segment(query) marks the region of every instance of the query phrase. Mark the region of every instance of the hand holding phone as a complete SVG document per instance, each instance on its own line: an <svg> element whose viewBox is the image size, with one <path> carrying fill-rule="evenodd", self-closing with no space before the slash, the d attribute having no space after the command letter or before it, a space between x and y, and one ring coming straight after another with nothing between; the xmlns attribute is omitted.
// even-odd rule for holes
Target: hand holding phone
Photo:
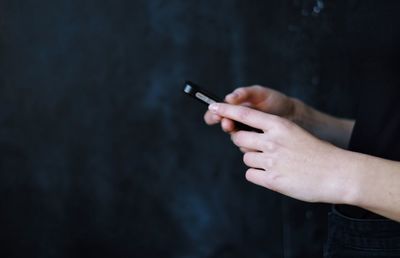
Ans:
<svg viewBox="0 0 400 258"><path fill-rule="evenodd" d="M224 102L219 98L203 89L199 86L190 81L186 81L184 85L184 93L185 93L195 99L208 106L209 105L216 102ZM251 131L262 133L262 130L255 128L249 126L235 121L235 126L236 130L240 130Z"/></svg>

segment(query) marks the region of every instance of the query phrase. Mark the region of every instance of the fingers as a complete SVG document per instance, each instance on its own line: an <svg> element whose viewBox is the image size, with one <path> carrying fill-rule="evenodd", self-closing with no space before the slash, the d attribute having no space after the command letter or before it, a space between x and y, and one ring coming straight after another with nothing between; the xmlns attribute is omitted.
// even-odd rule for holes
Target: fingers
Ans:
<svg viewBox="0 0 400 258"><path fill-rule="evenodd" d="M257 150L250 149L242 147L239 148L242 153L253 152L257 152Z"/></svg>
<svg viewBox="0 0 400 258"><path fill-rule="evenodd" d="M222 103L214 103L209 106L209 110L215 114L224 117L229 118L236 121L241 122L255 128L263 130L268 130L276 116L265 113L246 107L241 106Z"/></svg>
<svg viewBox="0 0 400 258"><path fill-rule="evenodd" d="M239 131L231 134L231 139L234 144L239 147L242 148L250 149L258 151L262 151L265 144L261 134L255 132L243 131Z"/></svg>
<svg viewBox="0 0 400 258"><path fill-rule="evenodd" d="M268 89L264 87L260 86L256 86L244 87L238 88L232 92L233 93L227 95L225 99L226 102L232 104L240 104L244 102L249 102L254 104L262 101L266 98L268 93Z"/></svg>
<svg viewBox="0 0 400 258"><path fill-rule="evenodd" d="M265 186L266 177L267 175L265 174L270 173L263 170L252 168L251 168L247 170L245 176L248 181L258 185L266 187Z"/></svg>
<svg viewBox="0 0 400 258"><path fill-rule="evenodd" d="M235 91L229 94L225 97L225 101L230 104L239 104L243 101L241 101L243 97L242 96L243 94L240 95L237 91L236 89Z"/></svg>
<svg viewBox="0 0 400 258"><path fill-rule="evenodd" d="M207 111L204 116L204 118L205 122L209 125L214 125L218 123L221 123L221 126L224 132L231 133L235 131L235 126L233 121L227 118L222 118L221 116L214 114L209 111Z"/></svg>
<svg viewBox="0 0 400 258"><path fill-rule="evenodd" d="M218 123L222 121L221 120L222 118L218 115L211 113L213 112L207 111L204 116L204 118L205 122L209 125L213 125Z"/></svg>
<svg viewBox="0 0 400 258"><path fill-rule="evenodd" d="M260 169L250 168L246 171L246 172L245 176L248 181L258 185L269 189L278 192L282 192L282 176L277 173L273 171L265 171Z"/></svg>
<svg viewBox="0 0 400 258"><path fill-rule="evenodd" d="M243 155L243 163L249 167L254 168L261 169L265 170L265 159L264 155L260 152L248 152Z"/></svg>
<svg viewBox="0 0 400 258"><path fill-rule="evenodd" d="M235 131L235 126L233 121L227 118L222 118L221 122L221 126L224 132L229 133L231 133Z"/></svg>

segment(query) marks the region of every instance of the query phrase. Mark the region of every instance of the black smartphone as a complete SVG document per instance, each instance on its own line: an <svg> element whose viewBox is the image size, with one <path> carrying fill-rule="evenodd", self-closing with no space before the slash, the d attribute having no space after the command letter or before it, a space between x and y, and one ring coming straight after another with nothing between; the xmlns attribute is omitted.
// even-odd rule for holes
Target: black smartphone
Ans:
<svg viewBox="0 0 400 258"><path fill-rule="evenodd" d="M219 102L223 102L223 100L208 92L196 84L190 81L186 81L184 85L184 90L183 88L184 93L185 93L195 99L208 106L213 103ZM252 131L262 133L263 131L259 129L254 128L239 122L235 121L235 129L238 130Z"/></svg>

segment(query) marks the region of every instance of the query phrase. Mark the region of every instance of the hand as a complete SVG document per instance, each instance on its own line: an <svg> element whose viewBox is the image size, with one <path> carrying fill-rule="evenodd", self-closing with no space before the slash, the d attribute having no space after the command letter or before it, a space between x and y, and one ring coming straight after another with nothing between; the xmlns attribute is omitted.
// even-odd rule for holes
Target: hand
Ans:
<svg viewBox="0 0 400 258"><path fill-rule="evenodd" d="M209 109L214 114L234 120L262 130L265 133L260 133L241 131L231 133L233 143L241 148L251 149L255 151L245 153L243 158L246 165L250 167L246 173L247 180L259 185L303 201L316 202L343 203L349 195L348 189L352 189L349 185L351 173L346 173L351 160L349 153L315 137L289 120L242 106L218 103L211 105Z"/></svg>
<svg viewBox="0 0 400 258"><path fill-rule="evenodd" d="M247 106L260 111L285 118L295 123L319 138L330 142L342 148L346 148L350 140L355 121L350 119L337 118L316 110L297 99L289 97L277 91L261 86L251 86L236 89L234 92L226 96L225 101L230 104L237 105ZM234 123L231 119L223 117L217 114L213 114L208 111L204 117L207 124L212 125L220 122L223 130L228 133L232 133L236 131ZM245 148L241 148L242 152L253 151Z"/></svg>
<svg viewBox="0 0 400 258"><path fill-rule="evenodd" d="M289 119L294 116L294 107L295 103L292 99L277 91L264 87L256 85L254 86L238 88L225 97L225 101L230 104L247 106L260 111L284 117ZM226 132L230 133L235 131L234 122L228 118L223 118L220 116L207 111L205 114L204 119L207 124L212 125L221 122L222 129Z"/></svg>

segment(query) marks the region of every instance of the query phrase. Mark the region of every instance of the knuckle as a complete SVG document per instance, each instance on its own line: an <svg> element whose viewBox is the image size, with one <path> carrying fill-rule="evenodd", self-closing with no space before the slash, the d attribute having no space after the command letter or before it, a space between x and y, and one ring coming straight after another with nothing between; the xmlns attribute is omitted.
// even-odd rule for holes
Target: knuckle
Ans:
<svg viewBox="0 0 400 258"><path fill-rule="evenodd" d="M264 179L262 183L264 186L274 191L280 192L279 191L279 187L282 176L278 173L274 172L268 172L267 176Z"/></svg>
<svg viewBox="0 0 400 258"><path fill-rule="evenodd" d="M236 132L237 133L232 133L231 135L231 139L233 143L237 145L238 141L238 133Z"/></svg>
<svg viewBox="0 0 400 258"><path fill-rule="evenodd" d="M277 129L282 132L282 131L284 132L290 130L294 127L294 123L286 119L276 116L275 115L272 119L274 120L274 123Z"/></svg>
<svg viewBox="0 0 400 258"><path fill-rule="evenodd" d="M292 129L294 125L294 123L286 119L281 119L281 122L282 126L286 128L287 129Z"/></svg>
<svg viewBox="0 0 400 258"><path fill-rule="evenodd" d="M242 131L238 131L236 134L235 139L237 144L241 146L246 145L246 141L247 141L246 137L246 133Z"/></svg>
<svg viewBox="0 0 400 258"><path fill-rule="evenodd" d="M266 141L264 144L265 149L270 152L274 151L276 148L276 144L274 142L270 141Z"/></svg>
<svg viewBox="0 0 400 258"><path fill-rule="evenodd" d="M275 124L278 125L282 122L283 118L279 117L281 116L275 115L272 114L270 117L271 121Z"/></svg>
<svg viewBox="0 0 400 258"><path fill-rule="evenodd" d="M250 114L250 110L247 108L243 108L239 110L238 115L239 120L244 121L246 121L248 117Z"/></svg>
<svg viewBox="0 0 400 258"><path fill-rule="evenodd" d="M247 87L240 87L238 88L237 88L233 91L236 93L241 93L246 90L244 89Z"/></svg>
<svg viewBox="0 0 400 258"><path fill-rule="evenodd" d="M274 166L275 162L274 159L270 158L266 158L265 163L266 168L270 169Z"/></svg>
<svg viewBox="0 0 400 258"><path fill-rule="evenodd" d="M224 105L219 105L218 108L218 113L223 114L226 112L226 109Z"/></svg>
<svg viewBox="0 0 400 258"><path fill-rule="evenodd" d="M259 146L259 144L257 140L258 139L250 138L249 137L248 143L249 147L258 146Z"/></svg>
<svg viewBox="0 0 400 258"><path fill-rule="evenodd" d="M235 145L242 147L243 143L243 135L241 131L239 131L234 133L233 133L231 137L232 140Z"/></svg>
<svg viewBox="0 0 400 258"><path fill-rule="evenodd" d="M266 89L264 86L260 85L252 85L254 86L250 86L249 89L253 91L258 93L258 94L262 92Z"/></svg>

